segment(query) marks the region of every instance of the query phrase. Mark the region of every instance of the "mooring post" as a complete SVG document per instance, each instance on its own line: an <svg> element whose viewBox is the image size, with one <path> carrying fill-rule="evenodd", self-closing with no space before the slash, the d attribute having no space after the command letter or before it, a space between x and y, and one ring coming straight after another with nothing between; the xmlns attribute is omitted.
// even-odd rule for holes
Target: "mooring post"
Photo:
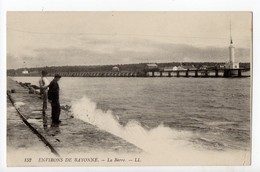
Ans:
<svg viewBox="0 0 260 172"><path fill-rule="evenodd" d="M160 77L162 77L162 71L160 71Z"/></svg>
<svg viewBox="0 0 260 172"><path fill-rule="evenodd" d="M180 75L178 70L177 73L177 77L181 76Z"/></svg>
<svg viewBox="0 0 260 172"><path fill-rule="evenodd" d="M152 77L156 76L153 74L156 72L152 71Z"/></svg>
<svg viewBox="0 0 260 172"><path fill-rule="evenodd" d="M168 77L171 77L171 72L169 71L168 73Z"/></svg>

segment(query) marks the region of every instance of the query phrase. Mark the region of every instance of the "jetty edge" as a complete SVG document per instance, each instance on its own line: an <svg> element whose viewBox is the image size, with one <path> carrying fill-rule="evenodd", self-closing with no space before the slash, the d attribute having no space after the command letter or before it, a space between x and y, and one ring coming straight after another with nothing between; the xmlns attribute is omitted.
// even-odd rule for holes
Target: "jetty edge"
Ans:
<svg viewBox="0 0 260 172"><path fill-rule="evenodd" d="M30 85L30 83L18 83L7 76L7 90L8 100L6 101L11 101L13 105L17 111L21 119L40 139L56 156L60 156L67 155L71 153L76 154L86 154L99 152L106 153L138 154L144 152L141 149L125 140L105 131L101 130L95 126L78 119L72 117L71 113L65 109L61 110L60 118L62 122L59 127L55 126L56 127L51 126L51 107L48 103L48 108L46 112L46 116L43 116L42 111L42 101L39 94L37 90L33 89ZM22 136L31 133L21 133L22 135L18 137L24 137ZM11 135L9 135L7 130L7 137L14 137ZM8 106L12 106L10 102ZM7 113L7 116L11 115Z"/></svg>

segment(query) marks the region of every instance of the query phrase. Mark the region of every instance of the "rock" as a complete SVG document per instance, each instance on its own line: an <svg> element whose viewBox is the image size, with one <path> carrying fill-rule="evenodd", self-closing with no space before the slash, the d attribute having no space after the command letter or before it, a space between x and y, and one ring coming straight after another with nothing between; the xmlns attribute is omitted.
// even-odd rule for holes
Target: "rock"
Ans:
<svg viewBox="0 0 260 172"><path fill-rule="evenodd" d="M40 95L40 89L35 89L35 93L39 95Z"/></svg>
<svg viewBox="0 0 260 172"><path fill-rule="evenodd" d="M31 85L31 87L35 89L36 91L36 89L40 89L40 87L36 85Z"/></svg>
<svg viewBox="0 0 260 172"><path fill-rule="evenodd" d="M34 94L35 93L35 89L31 87L29 87L29 94Z"/></svg>

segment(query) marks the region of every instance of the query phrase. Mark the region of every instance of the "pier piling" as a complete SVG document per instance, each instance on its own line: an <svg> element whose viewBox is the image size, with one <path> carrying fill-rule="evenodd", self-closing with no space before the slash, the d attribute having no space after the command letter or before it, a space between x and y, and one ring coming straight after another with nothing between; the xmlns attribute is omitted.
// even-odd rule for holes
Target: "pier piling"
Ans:
<svg viewBox="0 0 260 172"><path fill-rule="evenodd" d="M242 74L241 70L238 70L238 76L241 77L242 75Z"/></svg>
<svg viewBox="0 0 260 172"><path fill-rule="evenodd" d="M217 68L215 71L215 76L218 77L219 75Z"/></svg>
<svg viewBox="0 0 260 172"><path fill-rule="evenodd" d="M188 69L185 73L185 76L188 77L189 75L189 71Z"/></svg>
<svg viewBox="0 0 260 172"><path fill-rule="evenodd" d="M198 77L198 70L195 70L195 77Z"/></svg>
<svg viewBox="0 0 260 172"><path fill-rule="evenodd" d="M181 76L180 75L179 71L177 71L177 77Z"/></svg>

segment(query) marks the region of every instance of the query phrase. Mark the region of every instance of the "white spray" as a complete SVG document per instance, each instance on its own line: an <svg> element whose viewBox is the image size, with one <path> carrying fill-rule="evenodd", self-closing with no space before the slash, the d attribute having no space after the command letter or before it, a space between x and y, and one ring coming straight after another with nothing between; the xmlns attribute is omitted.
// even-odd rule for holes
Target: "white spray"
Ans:
<svg viewBox="0 0 260 172"><path fill-rule="evenodd" d="M140 123L134 120L130 121L124 126L120 125L118 118L113 115L112 111L109 110L104 112L100 109L97 109L96 103L85 97L73 103L72 107L72 111L74 115L74 117L82 120L96 126L101 129L113 134L139 147L145 151L150 153L163 152L169 152L169 150L175 150L179 148L183 147L183 144L188 144L188 143L181 139L188 136L189 132L184 132L176 131L168 127L163 126L162 124L155 128L148 130L142 127ZM178 140L178 145L173 141ZM182 147L179 143L182 142Z"/></svg>
<svg viewBox="0 0 260 172"><path fill-rule="evenodd" d="M120 125L118 119L113 115L112 111L105 111L98 109L96 103L92 101L87 97L83 97L82 99L75 101L72 105L71 109L74 117L96 126L100 129L104 130L121 138L133 144L152 155L156 158L153 159L157 162L161 159L164 163L166 158L170 162L175 162L179 164L188 165L195 163L196 165L203 164L221 165L226 164L240 164L242 160L242 162L249 162L250 156L250 152L240 151L231 151L221 152L198 149L195 149L189 141L186 140L192 136L192 132L182 131L178 131L168 127L163 126L162 124L155 128L148 130L142 127L139 122L134 120L130 121L124 126Z"/></svg>

